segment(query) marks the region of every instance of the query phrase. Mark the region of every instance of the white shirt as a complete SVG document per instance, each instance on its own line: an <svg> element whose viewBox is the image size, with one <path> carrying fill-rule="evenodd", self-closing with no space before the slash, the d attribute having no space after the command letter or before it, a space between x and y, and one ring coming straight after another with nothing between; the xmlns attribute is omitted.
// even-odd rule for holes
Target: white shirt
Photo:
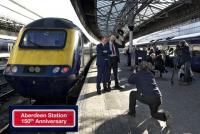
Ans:
<svg viewBox="0 0 200 134"><path fill-rule="evenodd" d="M115 54L112 53L109 55L112 57L116 56L116 50L115 50L115 47L114 44L112 42L109 42L109 47L111 51L112 52L114 51ZM113 48L114 48L114 50L112 51ZM113 47L112 47L113 46Z"/></svg>

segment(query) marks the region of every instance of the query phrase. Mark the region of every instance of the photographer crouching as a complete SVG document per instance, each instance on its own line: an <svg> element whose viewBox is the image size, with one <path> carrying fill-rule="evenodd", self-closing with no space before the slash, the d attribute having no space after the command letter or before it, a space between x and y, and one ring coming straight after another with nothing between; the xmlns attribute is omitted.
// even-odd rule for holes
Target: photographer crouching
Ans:
<svg viewBox="0 0 200 134"><path fill-rule="evenodd" d="M136 100L140 101L140 102L148 105L150 109L151 113L151 116L156 119L164 121L167 121L167 118L165 112L158 112L158 109L161 104L161 98L162 96L157 84L155 80L154 75L150 71L148 62L144 61L142 61L139 65L139 71L135 74L133 73L129 78L128 82L131 84L135 84L137 89L137 91L131 91L129 99L129 112L128 114L133 116L135 117L136 112L135 108L136 104Z"/></svg>

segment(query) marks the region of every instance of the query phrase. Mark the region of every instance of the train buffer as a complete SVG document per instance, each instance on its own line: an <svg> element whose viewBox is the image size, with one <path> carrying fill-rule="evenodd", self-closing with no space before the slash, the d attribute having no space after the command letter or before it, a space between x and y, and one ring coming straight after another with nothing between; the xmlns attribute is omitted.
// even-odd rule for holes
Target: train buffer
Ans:
<svg viewBox="0 0 200 134"><path fill-rule="evenodd" d="M163 96L163 103L160 109L164 109L170 115L169 122L169 126L167 127L165 122L154 120L156 119L151 118L149 108L145 105L137 101L136 112L136 118L127 115L128 109L129 99L129 95L130 91L135 89L136 86L128 85L126 81L131 72L129 67L126 66L126 57L121 55L121 61L118 72L119 72L120 85L125 88L122 90L118 90L114 89L110 92L102 93L101 95L97 95L96 90L96 79L97 71L95 61L91 66L77 102L77 104L79 107L79 132L76 132L82 134L82 133L87 134L93 133L98 134L127 134L131 133L138 134L146 134L151 133L155 134L166 133L172 133L176 134L181 133L200 133L199 125L200 119L199 112L200 114L200 83L197 81L200 81L200 74L195 74L196 79L191 85L187 86L179 85L177 79L178 78L174 78L175 82L173 86L170 83L170 79L172 70L168 68L169 72L162 77L164 78L157 78L157 81ZM114 81L112 81L112 86L114 86Z"/></svg>

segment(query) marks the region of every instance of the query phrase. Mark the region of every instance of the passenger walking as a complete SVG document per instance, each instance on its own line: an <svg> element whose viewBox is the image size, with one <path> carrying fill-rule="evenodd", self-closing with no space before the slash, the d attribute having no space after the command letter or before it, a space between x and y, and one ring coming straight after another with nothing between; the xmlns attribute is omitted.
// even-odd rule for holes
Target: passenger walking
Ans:
<svg viewBox="0 0 200 134"><path fill-rule="evenodd" d="M172 55L173 57L174 49L173 48L169 48L169 45L168 48L166 51L166 60L165 65L169 67L173 67L174 62L171 57Z"/></svg>
<svg viewBox="0 0 200 134"><path fill-rule="evenodd" d="M109 67L110 65L109 56L111 53L110 49L109 48L108 41L107 37L102 37L101 42L102 43L98 44L96 50L97 48L97 59L96 63L97 67L97 93L100 94L101 94L101 87L100 85L102 81L103 83L104 92L105 91L109 91L108 87L108 83L110 79Z"/></svg>
<svg viewBox="0 0 200 134"><path fill-rule="evenodd" d="M160 72L160 76L161 78L163 73L167 73L169 71L166 70L164 61L162 57L161 50L160 53L159 52L155 59L155 70L158 70Z"/></svg>
<svg viewBox="0 0 200 134"><path fill-rule="evenodd" d="M113 35L111 35L109 43L109 47L111 52L110 57L110 67L109 69L110 75L111 76L111 70L112 68L114 76L115 84L115 88L120 89L122 88L119 86L118 73L118 64L120 61L120 59L119 48L123 48L125 45L126 44L120 45L117 43L116 42L116 37ZM110 87L111 83L111 79L112 78L110 77L110 81L108 87L110 89L111 89Z"/></svg>
<svg viewBox="0 0 200 134"><path fill-rule="evenodd" d="M180 62L181 66L184 66L184 82L188 84L192 81L192 77L191 62L191 54L188 43L184 40L182 41L180 41L181 51L181 55Z"/></svg>
<svg viewBox="0 0 200 134"><path fill-rule="evenodd" d="M131 91L129 98L129 115L131 115L135 117L136 112L135 108L136 104L136 100L148 105L150 109L152 117L159 120L166 121L167 119L165 112L158 112L158 109L161 104L161 93L160 91L153 75L149 70L148 64L146 61L142 61L140 64L140 70L136 74L132 74L129 78L128 82L131 84L135 84L137 89L137 91Z"/></svg>
<svg viewBox="0 0 200 134"><path fill-rule="evenodd" d="M174 64L175 68L180 67L181 51L181 47L179 43L178 45L177 43L176 48L174 52L175 54L175 60Z"/></svg>

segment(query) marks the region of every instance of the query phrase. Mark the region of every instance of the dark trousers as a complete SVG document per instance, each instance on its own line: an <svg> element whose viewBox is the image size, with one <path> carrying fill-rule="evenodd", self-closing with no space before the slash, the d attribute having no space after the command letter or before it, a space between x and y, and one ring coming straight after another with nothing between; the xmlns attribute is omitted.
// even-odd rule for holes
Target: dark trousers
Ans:
<svg viewBox="0 0 200 134"><path fill-rule="evenodd" d="M115 82L115 86L119 86L118 77L118 58L116 55L115 57L111 57L110 60L110 64L109 68L110 78L109 87L111 83L111 70L113 70L114 78Z"/></svg>
<svg viewBox="0 0 200 134"><path fill-rule="evenodd" d="M143 96L139 94L135 91L131 91L129 98L129 111L135 113L135 110L136 100L140 101L140 102L148 105L150 109L152 117L159 120L166 121L166 116L164 112L158 112L158 109L161 103L161 98L159 97Z"/></svg>
<svg viewBox="0 0 200 134"><path fill-rule="evenodd" d="M185 62L184 65L184 82L191 82L191 64L188 60L188 62Z"/></svg>
<svg viewBox="0 0 200 134"><path fill-rule="evenodd" d="M127 65L130 66L131 66L131 54L127 54Z"/></svg>
<svg viewBox="0 0 200 134"><path fill-rule="evenodd" d="M107 85L110 79L109 74L109 65L107 64L103 64L105 65L97 65L97 77L96 81L97 85L96 84L97 91L100 91L101 87L100 85L102 81L103 83L104 89L107 88Z"/></svg>

